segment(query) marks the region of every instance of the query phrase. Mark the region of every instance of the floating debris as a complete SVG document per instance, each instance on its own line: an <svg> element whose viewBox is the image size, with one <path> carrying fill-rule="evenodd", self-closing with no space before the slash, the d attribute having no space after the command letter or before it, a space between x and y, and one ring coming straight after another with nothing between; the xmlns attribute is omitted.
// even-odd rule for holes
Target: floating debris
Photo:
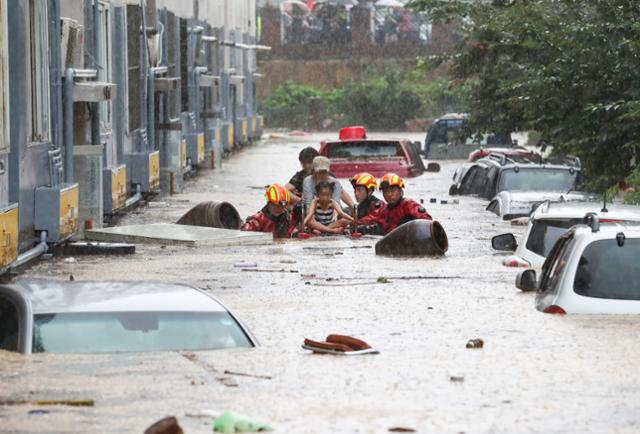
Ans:
<svg viewBox="0 0 640 434"><path fill-rule="evenodd" d="M480 338L475 338L477 339L472 339L467 342L466 344L466 348L471 349L478 349L483 348L484 344L484 341Z"/></svg>
<svg viewBox="0 0 640 434"><path fill-rule="evenodd" d="M273 431L272 427L266 424L254 420L250 418L231 411L228 411L216 418L213 424L213 428L214 432L230 433L243 432L256 432Z"/></svg>

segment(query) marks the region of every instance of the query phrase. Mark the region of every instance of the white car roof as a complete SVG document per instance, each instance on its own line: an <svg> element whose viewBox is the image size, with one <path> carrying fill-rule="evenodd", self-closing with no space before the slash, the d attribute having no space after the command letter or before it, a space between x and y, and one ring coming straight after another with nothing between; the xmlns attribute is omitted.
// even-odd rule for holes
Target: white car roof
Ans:
<svg viewBox="0 0 640 434"><path fill-rule="evenodd" d="M8 286L19 292L26 298L30 300L34 314L45 313L155 311L169 311L224 312L228 311L219 301L200 290L186 285L146 282L102 281L104 282L82 281L70 282L69 281L23 281Z"/></svg>
<svg viewBox="0 0 640 434"><path fill-rule="evenodd" d="M640 221L640 206L616 204L607 204L607 212L602 212L603 204L600 202L574 202L570 203L554 202L550 202L539 206L531 217L536 220L543 219L567 219L584 217L588 213L594 213L602 219L608 219L634 221Z"/></svg>
<svg viewBox="0 0 640 434"><path fill-rule="evenodd" d="M441 120L460 119L464 119L468 118L468 114L466 113L448 113L444 115L443 115L434 122Z"/></svg>
<svg viewBox="0 0 640 434"><path fill-rule="evenodd" d="M553 203L567 201L573 202L578 201L587 202L591 197L588 193L576 191L567 192L555 191L532 191L510 190L503 190L497 194L503 196L513 201L517 201L526 202L550 200ZM602 202L598 202L600 205L600 209L602 206ZM591 201L591 204L595 204L595 201Z"/></svg>

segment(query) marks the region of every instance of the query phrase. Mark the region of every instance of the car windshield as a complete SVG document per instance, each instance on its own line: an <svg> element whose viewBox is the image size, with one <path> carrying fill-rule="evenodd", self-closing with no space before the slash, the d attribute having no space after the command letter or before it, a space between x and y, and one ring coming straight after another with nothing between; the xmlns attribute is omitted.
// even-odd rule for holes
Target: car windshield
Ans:
<svg viewBox="0 0 640 434"><path fill-rule="evenodd" d="M477 145L499 147L503 146L510 147L512 143L511 135L509 133L503 134L492 133L490 134L473 135L465 139L465 144L470 145Z"/></svg>
<svg viewBox="0 0 640 434"><path fill-rule="evenodd" d="M463 119L449 119L445 120L442 120L434 124L429 128L427 142L437 144L448 143L456 141L463 125Z"/></svg>
<svg viewBox="0 0 640 434"><path fill-rule="evenodd" d="M33 343L33 352L76 353L130 352L177 350L202 350L252 346L251 342L235 319L227 312L103 312L98 313L76 313L36 314L34 320Z"/></svg>
<svg viewBox="0 0 640 434"><path fill-rule="evenodd" d="M576 176L577 172L563 169L555 169L527 168L519 167L517 171L513 169L504 170L500 176L498 192L503 191L550 191L567 192L573 189L576 181Z"/></svg>
<svg viewBox="0 0 640 434"><path fill-rule="evenodd" d="M368 141L364 142L350 142L334 143L330 144L328 152L328 158L382 158L397 157L402 155L397 142L379 141Z"/></svg>
<svg viewBox="0 0 640 434"><path fill-rule="evenodd" d="M640 239L626 239L622 245L615 239L607 239L593 242L586 247L580 259L574 280L574 290L577 294L588 297L612 299L633 300L640 300L640 263L638 259L640 255Z"/></svg>
<svg viewBox="0 0 640 434"><path fill-rule="evenodd" d="M573 226L582 222L582 219L576 218L577 219L553 220L534 220L532 224L532 228L526 243L526 249L535 253L541 256L546 257L555 243L566 230Z"/></svg>

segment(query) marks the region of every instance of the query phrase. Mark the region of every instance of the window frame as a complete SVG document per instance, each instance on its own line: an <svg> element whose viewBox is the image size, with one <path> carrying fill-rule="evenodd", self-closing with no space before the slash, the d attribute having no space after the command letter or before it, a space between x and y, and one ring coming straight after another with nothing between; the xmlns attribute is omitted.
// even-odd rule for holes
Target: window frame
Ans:
<svg viewBox="0 0 640 434"><path fill-rule="evenodd" d="M27 57L29 80L28 90L29 94L28 102L29 108L29 132L28 136L31 143L44 143L52 141L52 123L50 73L49 26L49 10L47 0L29 0L29 16L28 20L29 52Z"/></svg>
<svg viewBox="0 0 640 434"><path fill-rule="evenodd" d="M4 153L9 151L10 141L9 96L9 74L8 61L9 57L8 40L8 33L7 0L0 0L0 74L2 74L0 94L0 109L2 113L0 116L0 154Z"/></svg>
<svg viewBox="0 0 640 434"><path fill-rule="evenodd" d="M141 102L141 89L142 83L141 74L142 62L140 50L142 34L141 32L142 20L141 11L139 5L131 4L125 4L126 55L126 73L125 84L127 89L123 89L127 96L127 106L125 111L126 121L126 130L130 133L139 130L143 128L143 121L140 108ZM132 15L136 14L134 23Z"/></svg>
<svg viewBox="0 0 640 434"><path fill-rule="evenodd" d="M100 23L97 27L99 34L99 40L100 44L96 49L96 61L98 64L98 81L107 82L111 82L113 73L111 61L112 51L112 36L113 32L112 11L109 3L101 0L98 4ZM101 133L109 134L112 130L112 104L111 100L100 102L100 121Z"/></svg>

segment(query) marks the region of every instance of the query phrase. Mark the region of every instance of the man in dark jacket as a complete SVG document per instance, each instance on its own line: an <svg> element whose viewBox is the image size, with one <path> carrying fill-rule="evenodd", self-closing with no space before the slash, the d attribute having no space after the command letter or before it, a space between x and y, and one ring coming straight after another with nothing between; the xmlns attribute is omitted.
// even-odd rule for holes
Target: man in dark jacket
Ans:
<svg viewBox="0 0 640 434"><path fill-rule="evenodd" d="M299 152L299 161L302 169L294 174L286 185L286 189L290 192L292 201L295 204L301 201L303 189L303 182L305 178L313 173L313 159L319 155L318 151L311 147L306 147Z"/></svg>

